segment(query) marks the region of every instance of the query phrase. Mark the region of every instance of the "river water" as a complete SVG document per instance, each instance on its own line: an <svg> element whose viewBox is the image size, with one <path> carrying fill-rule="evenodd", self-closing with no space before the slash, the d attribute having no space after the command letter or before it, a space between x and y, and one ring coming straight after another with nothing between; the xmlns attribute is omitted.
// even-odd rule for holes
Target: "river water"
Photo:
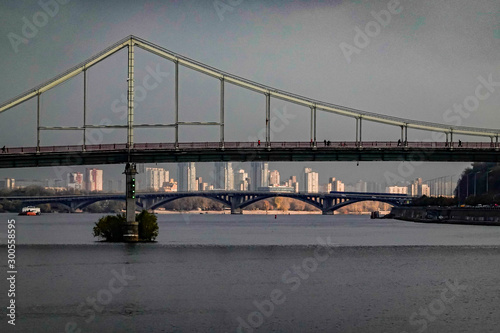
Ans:
<svg viewBox="0 0 500 333"><path fill-rule="evenodd" d="M158 215L160 234L155 244L110 244L94 241L92 227L101 214L48 214L33 218L0 213L1 270L7 272L7 220L16 219L16 326L8 325L6 313L8 282L0 284L0 299L3 311L0 332L393 332L499 332L500 323L500 227L424 224L389 220L371 220L365 216L278 215L276 220L273 215L202 215L174 214Z"/></svg>

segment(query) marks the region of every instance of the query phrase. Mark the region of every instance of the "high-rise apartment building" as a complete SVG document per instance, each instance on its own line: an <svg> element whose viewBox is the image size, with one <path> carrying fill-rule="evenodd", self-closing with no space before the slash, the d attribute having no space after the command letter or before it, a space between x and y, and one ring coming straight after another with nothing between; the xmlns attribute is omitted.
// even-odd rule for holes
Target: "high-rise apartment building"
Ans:
<svg viewBox="0 0 500 333"><path fill-rule="evenodd" d="M11 178L5 178L0 180L0 189L15 189L15 179Z"/></svg>
<svg viewBox="0 0 500 333"><path fill-rule="evenodd" d="M87 168L85 172L85 180L86 190L91 192L96 191L103 191L103 170L92 168Z"/></svg>
<svg viewBox="0 0 500 333"><path fill-rule="evenodd" d="M355 192L359 192L366 193L367 191L367 182L362 180L359 180L355 185Z"/></svg>
<svg viewBox="0 0 500 333"><path fill-rule="evenodd" d="M319 179L318 174L317 172L313 172L311 168L305 168L304 171L304 175L305 191L309 193L318 193L319 191Z"/></svg>
<svg viewBox="0 0 500 333"><path fill-rule="evenodd" d="M252 190L256 190L260 187L269 187L269 164L266 162L251 162L251 171L250 178L251 186L250 186Z"/></svg>
<svg viewBox="0 0 500 333"><path fill-rule="evenodd" d="M72 172L67 174L67 188L70 189L77 189L81 190L84 189L84 176L82 173L78 172Z"/></svg>
<svg viewBox="0 0 500 333"><path fill-rule="evenodd" d="M249 184L248 179L249 178L248 173L246 173L244 169L239 169L235 174L235 178L234 180L235 184L235 188L233 189L240 191L247 191L248 189Z"/></svg>
<svg viewBox="0 0 500 333"><path fill-rule="evenodd" d="M285 186L293 188L295 193L298 193L299 191L299 183L297 182L297 178L296 176L292 176L285 182Z"/></svg>
<svg viewBox="0 0 500 333"><path fill-rule="evenodd" d="M198 189L196 178L196 168L194 162L187 163L178 163L178 191L197 191Z"/></svg>
<svg viewBox="0 0 500 333"><path fill-rule="evenodd" d="M215 162L215 188L225 190L234 190L234 173L232 167L232 162Z"/></svg>
<svg viewBox="0 0 500 333"><path fill-rule="evenodd" d="M276 170L274 170L270 172L269 181L269 186L279 186L280 184L280 175L278 171Z"/></svg>
<svg viewBox="0 0 500 333"><path fill-rule="evenodd" d="M165 183L169 181L169 171L162 168L145 168L145 172L143 177L139 177L145 180L145 188L157 191L161 188L163 188Z"/></svg>
<svg viewBox="0 0 500 333"><path fill-rule="evenodd" d="M331 177L329 180L329 182L327 188L327 192L335 191L340 192L344 192L345 190L345 184L339 180L338 181L335 177Z"/></svg>

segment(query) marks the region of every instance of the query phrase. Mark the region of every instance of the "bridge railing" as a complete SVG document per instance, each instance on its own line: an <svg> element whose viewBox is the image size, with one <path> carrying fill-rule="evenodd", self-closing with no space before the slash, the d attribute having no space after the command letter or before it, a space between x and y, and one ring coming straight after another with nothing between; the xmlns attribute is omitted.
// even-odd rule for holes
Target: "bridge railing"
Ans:
<svg viewBox="0 0 500 333"><path fill-rule="evenodd" d="M406 147L411 148L436 149L489 149L496 148L496 144L491 142L463 142L460 144L457 142L450 143L442 142L409 142L405 143L378 141L365 141L360 145L365 148L401 149ZM359 143L349 141L342 141L330 142L318 141L315 147L322 150L333 149L353 149L359 147ZM66 146L40 146L40 153L80 152L84 151L84 145L68 145ZM188 143L178 143L178 149L182 150L197 149L220 149L220 142L194 142ZM225 142L223 146L227 149L267 149L266 143L250 142ZM134 150L163 150L161 149L173 150L176 148L174 143L138 143L134 145ZM313 148L312 142L270 142L270 148L292 149L309 148ZM85 151L104 151L125 150L129 147L124 143L118 144L110 144L88 145L85 146ZM30 154L38 152L36 147L9 147L0 153L15 154Z"/></svg>

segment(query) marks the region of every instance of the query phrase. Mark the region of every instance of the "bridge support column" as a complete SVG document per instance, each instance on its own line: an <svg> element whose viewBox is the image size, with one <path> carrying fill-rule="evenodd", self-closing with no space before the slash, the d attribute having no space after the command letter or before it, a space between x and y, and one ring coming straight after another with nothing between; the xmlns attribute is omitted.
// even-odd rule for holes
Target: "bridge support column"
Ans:
<svg viewBox="0 0 500 333"><path fill-rule="evenodd" d="M135 221L136 200L135 193L135 176L137 173L136 168L134 164L127 163L124 173L126 177L126 221L123 227L123 237L124 241L129 242L136 242L139 240L138 229L138 222Z"/></svg>
<svg viewBox="0 0 500 333"><path fill-rule="evenodd" d="M86 124L87 104L87 72L86 68L84 68L83 73L84 78L83 87L83 146L82 148L84 152L86 149Z"/></svg>
<svg viewBox="0 0 500 333"><path fill-rule="evenodd" d="M40 151L40 97L41 93L39 92L38 91L37 98L37 141L36 152L39 153Z"/></svg>
<svg viewBox="0 0 500 333"><path fill-rule="evenodd" d="M223 150L224 146L224 102L225 104L224 97L224 77L220 78L220 146Z"/></svg>
<svg viewBox="0 0 500 333"><path fill-rule="evenodd" d="M231 214L242 214L242 209L240 208L239 207L242 202L243 202L244 198L245 197L241 196L234 195L229 197L231 204Z"/></svg>
<svg viewBox="0 0 500 333"><path fill-rule="evenodd" d="M270 148L270 105L270 94L269 92L265 94L266 98L266 146L269 150Z"/></svg>
<svg viewBox="0 0 500 333"><path fill-rule="evenodd" d="M76 202L71 201L68 206L70 207L70 213L75 213L77 206L78 203Z"/></svg>
<svg viewBox="0 0 500 333"><path fill-rule="evenodd" d="M142 199L141 197L140 202L142 205L142 209L147 210L149 211L149 207L153 204L150 204L149 199L143 198Z"/></svg>
<svg viewBox="0 0 500 333"><path fill-rule="evenodd" d="M178 149L179 145L179 65L177 59L175 62L175 148Z"/></svg>
<svg viewBox="0 0 500 333"><path fill-rule="evenodd" d="M406 124L405 127L405 131L404 146L407 147L408 145L408 124Z"/></svg>
<svg viewBox="0 0 500 333"><path fill-rule="evenodd" d="M324 197L323 200L322 215L333 215L333 212L330 208L333 206L334 198L326 197Z"/></svg>

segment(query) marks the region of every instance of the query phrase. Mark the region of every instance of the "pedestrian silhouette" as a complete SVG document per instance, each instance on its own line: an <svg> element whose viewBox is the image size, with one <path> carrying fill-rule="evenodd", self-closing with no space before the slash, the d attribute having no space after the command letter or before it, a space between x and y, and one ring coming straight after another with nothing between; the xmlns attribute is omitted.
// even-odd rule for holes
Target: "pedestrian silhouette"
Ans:
<svg viewBox="0 0 500 333"><path fill-rule="evenodd" d="M458 146L461 147L462 147L462 143L460 139L459 142Z"/></svg>
<svg viewBox="0 0 500 333"><path fill-rule="evenodd" d="M331 143L328 139L327 144L327 146L330 146L330 142Z"/></svg>
<svg viewBox="0 0 500 333"><path fill-rule="evenodd" d="M398 144L396 145L401 146L401 141L402 140L398 139Z"/></svg>
<svg viewBox="0 0 500 333"><path fill-rule="evenodd" d="M2 148L2 153L5 153L6 151L6 149L5 144Z"/></svg>
<svg viewBox="0 0 500 333"><path fill-rule="evenodd" d="M325 138L324 143L325 147L327 144L327 140Z"/></svg>
<svg viewBox="0 0 500 333"><path fill-rule="evenodd" d="M258 140L258 146L260 146L261 142L262 141Z"/></svg>

